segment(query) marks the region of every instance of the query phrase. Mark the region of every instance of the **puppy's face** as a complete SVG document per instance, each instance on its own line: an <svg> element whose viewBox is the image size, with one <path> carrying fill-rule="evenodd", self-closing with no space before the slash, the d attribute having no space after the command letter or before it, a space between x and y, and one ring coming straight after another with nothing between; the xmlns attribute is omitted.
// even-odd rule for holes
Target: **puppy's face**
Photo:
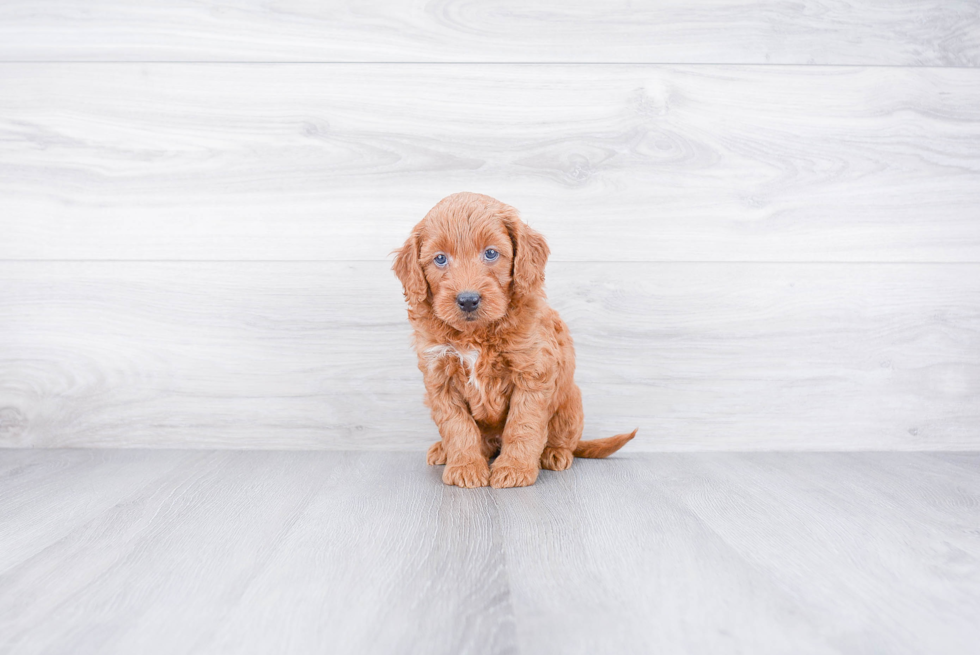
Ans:
<svg viewBox="0 0 980 655"><path fill-rule="evenodd" d="M518 217L515 209L488 197L476 194L462 193L447 197L430 211L398 252L393 268L404 285L406 298L413 306L428 305L438 319L460 331L467 331L499 320L505 316L514 296L541 292L544 276L544 266L549 252L542 236L528 228Z"/></svg>
<svg viewBox="0 0 980 655"><path fill-rule="evenodd" d="M431 305L436 316L459 331L499 320L506 313L511 297L511 275L513 260L513 248L509 234L501 218L491 212L474 212L466 217L448 213L437 213L424 222L419 257L432 298Z"/></svg>

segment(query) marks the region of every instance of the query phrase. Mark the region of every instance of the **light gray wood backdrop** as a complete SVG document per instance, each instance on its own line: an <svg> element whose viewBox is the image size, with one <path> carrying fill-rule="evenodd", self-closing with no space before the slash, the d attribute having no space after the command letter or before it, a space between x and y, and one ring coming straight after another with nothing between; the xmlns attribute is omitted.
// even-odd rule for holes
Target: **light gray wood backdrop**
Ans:
<svg viewBox="0 0 980 655"><path fill-rule="evenodd" d="M640 427L634 449L975 449L980 447L980 66L980 10L975 2L766 4L728 2L140 3L6 2L0 9L0 446L133 446L421 449L437 436L422 403L400 292L386 258L433 203L454 190L484 191L518 207L552 244L548 291L577 338L589 437Z"/></svg>
<svg viewBox="0 0 980 655"><path fill-rule="evenodd" d="M138 3L119 0L5 0L0 7L0 58L10 61L356 61L387 62L418 61L467 62L624 62L980 66L980 17L975 0L798 0L794 2L762 2L747 0L345 0L335 1L297 0L142 0Z"/></svg>

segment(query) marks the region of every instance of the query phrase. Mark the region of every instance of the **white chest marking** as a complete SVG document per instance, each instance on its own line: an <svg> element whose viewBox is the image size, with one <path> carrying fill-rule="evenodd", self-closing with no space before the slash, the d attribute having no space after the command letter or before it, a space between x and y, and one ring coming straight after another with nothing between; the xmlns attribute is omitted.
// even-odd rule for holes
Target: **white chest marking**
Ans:
<svg viewBox="0 0 980 655"><path fill-rule="evenodd" d="M439 344L425 349L424 353L430 368L434 365L436 361L446 356L457 356L464 370L468 370L469 376L468 382L479 389L482 388L476 376L476 366L479 356L479 351L474 349L471 350L461 351L449 344Z"/></svg>

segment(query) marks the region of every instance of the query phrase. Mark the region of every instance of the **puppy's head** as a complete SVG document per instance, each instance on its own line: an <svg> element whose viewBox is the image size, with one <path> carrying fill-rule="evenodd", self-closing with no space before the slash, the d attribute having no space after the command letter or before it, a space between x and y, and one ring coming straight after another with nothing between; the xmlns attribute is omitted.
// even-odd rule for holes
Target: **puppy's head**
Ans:
<svg viewBox="0 0 980 655"><path fill-rule="evenodd" d="M403 285L406 299L413 308L429 308L436 317L457 330L466 331L498 321L505 316L513 301L540 294L544 283L544 270L549 250L544 238L521 221L515 209L488 196L470 193L456 193L440 201L414 229L402 248L397 250L393 269Z"/></svg>

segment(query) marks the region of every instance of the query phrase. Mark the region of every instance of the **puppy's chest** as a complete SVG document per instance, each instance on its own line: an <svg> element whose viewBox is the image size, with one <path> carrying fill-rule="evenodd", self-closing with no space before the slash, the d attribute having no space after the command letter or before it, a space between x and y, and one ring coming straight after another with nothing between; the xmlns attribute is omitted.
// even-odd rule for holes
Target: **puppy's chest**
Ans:
<svg viewBox="0 0 980 655"><path fill-rule="evenodd" d="M440 344L426 349L425 354L430 371L446 376L450 382L462 395L467 402L474 418L478 421L494 424L502 421L506 414L512 387L510 373L505 360L500 354L491 348L468 344Z"/></svg>

